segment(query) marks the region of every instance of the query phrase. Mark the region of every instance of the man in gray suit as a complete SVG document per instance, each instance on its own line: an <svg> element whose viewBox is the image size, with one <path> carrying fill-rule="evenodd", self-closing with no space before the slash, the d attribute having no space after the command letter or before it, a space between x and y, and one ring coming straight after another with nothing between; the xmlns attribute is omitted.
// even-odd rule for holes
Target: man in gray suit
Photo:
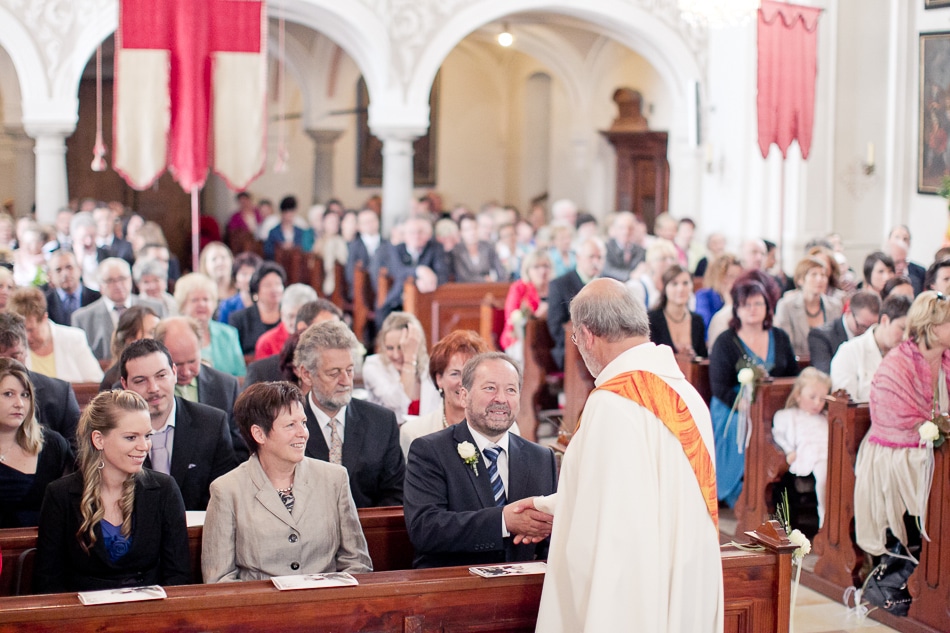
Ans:
<svg viewBox="0 0 950 633"><path fill-rule="evenodd" d="M107 360L111 358L111 337L120 316L128 308L134 305L147 305L155 310L160 316L164 316L164 306L132 294L132 278L130 265L123 259L111 257L100 262L97 272L97 276L102 295L99 299L84 307L78 309L71 315L71 325L84 330L90 347L98 360Z"/></svg>
<svg viewBox="0 0 950 633"><path fill-rule="evenodd" d="M170 317L159 322L155 330L154 338L167 347L177 371L177 383L175 387L175 395L191 402L196 402L217 408L227 414L235 454L239 461L245 461L249 455L248 449L233 418L233 408L239 392L239 383L235 377L203 364L201 360L200 327L196 320L186 317Z"/></svg>

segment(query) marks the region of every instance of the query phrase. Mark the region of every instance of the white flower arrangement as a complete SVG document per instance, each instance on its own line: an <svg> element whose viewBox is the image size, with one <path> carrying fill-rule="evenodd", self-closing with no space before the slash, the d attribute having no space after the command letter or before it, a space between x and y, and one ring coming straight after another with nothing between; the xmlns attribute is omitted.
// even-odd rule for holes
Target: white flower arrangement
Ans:
<svg viewBox="0 0 950 633"><path fill-rule="evenodd" d="M922 442L934 442L940 438L940 428L932 421L924 421L919 428L919 435Z"/></svg>
<svg viewBox="0 0 950 633"><path fill-rule="evenodd" d="M472 443L466 441L458 444L457 447L457 451L464 463L471 466L476 476L478 476L477 464L478 456L476 448Z"/></svg>
<svg viewBox="0 0 950 633"><path fill-rule="evenodd" d="M744 386L753 384L756 380L756 376L755 371L749 367L745 367L739 370L737 377L739 384Z"/></svg>
<svg viewBox="0 0 950 633"><path fill-rule="evenodd" d="M793 557L799 563L811 550L811 544L809 539L798 529L793 529L791 533L788 536L789 541L798 546L798 549L794 552Z"/></svg>

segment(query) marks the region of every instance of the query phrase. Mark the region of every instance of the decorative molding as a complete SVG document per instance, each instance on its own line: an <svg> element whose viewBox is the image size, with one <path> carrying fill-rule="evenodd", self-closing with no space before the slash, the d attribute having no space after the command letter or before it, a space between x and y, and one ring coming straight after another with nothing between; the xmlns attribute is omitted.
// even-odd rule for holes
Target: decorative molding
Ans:
<svg viewBox="0 0 950 633"><path fill-rule="evenodd" d="M55 77L69 57L79 34L108 6L116 4L117 0L0 0L0 4L5 5L24 24L34 40L46 66L46 74L49 79Z"/></svg>

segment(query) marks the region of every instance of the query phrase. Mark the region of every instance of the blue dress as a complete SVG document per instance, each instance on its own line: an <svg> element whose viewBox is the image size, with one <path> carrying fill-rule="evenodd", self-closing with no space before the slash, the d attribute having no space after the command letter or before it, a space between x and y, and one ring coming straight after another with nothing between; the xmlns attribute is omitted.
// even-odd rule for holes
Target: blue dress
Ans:
<svg viewBox="0 0 950 633"><path fill-rule="evenodd" d="M737 414L730 415L734 401L726 403L717 397L712 397L710 411L713 427L716 452L716 469L718 498L730 507L734 506L738 499L742 489L745 461L745 454L738 451L736 431L737 425ZM775 365L775 349L774 332L770 331L767 358L763 360L753 352L737 337L745 355L770 374ZM738 394L739 388L738 383L733 391L733 399Z"/></svg>

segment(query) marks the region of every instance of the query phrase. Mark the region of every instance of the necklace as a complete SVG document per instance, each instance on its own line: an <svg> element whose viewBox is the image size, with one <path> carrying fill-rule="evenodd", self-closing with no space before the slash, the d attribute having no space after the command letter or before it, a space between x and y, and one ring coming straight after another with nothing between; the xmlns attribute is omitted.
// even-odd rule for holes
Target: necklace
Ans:
<svg viewBox="0 0 950 633"><path fill-rule="evenodd" d="M6 460L8 455L12 449L15 445L15 443L9 446L4 450L0 453L0 463L4 463Z"/></svg>
<svg viewBox="0 0 950 633"><path fill-rule="evenodd" d="M293 484L290 485L290 486L284 489L276 489L278 493L286 494L291 492L293 488Z"/></svg>
<svg viewBox="0 0 950 633"><path fill-rule="evenodd" d="M446 407L445 403L443 403L443 407L442 418L443 429L447 428L448 426L447 420L445 412L445 407Z"/></svg>
<svg viewBox="0 0 950 633"><path fill-rule="evenodd" d="M805 305L805 312L808 317L813 318L817 317L821 314L823 310L823 305L822 300L819 296L818 309L813 313L809 311L807 305Z"/></svg>
<svg viewBox="0 0 950 633"><path fill-rule="evenodd" d="M664 309L664 313L668 319L674 323L681 323L686 320L689 313L687 309L679 319L673 317L668 310Z"/></svg>

